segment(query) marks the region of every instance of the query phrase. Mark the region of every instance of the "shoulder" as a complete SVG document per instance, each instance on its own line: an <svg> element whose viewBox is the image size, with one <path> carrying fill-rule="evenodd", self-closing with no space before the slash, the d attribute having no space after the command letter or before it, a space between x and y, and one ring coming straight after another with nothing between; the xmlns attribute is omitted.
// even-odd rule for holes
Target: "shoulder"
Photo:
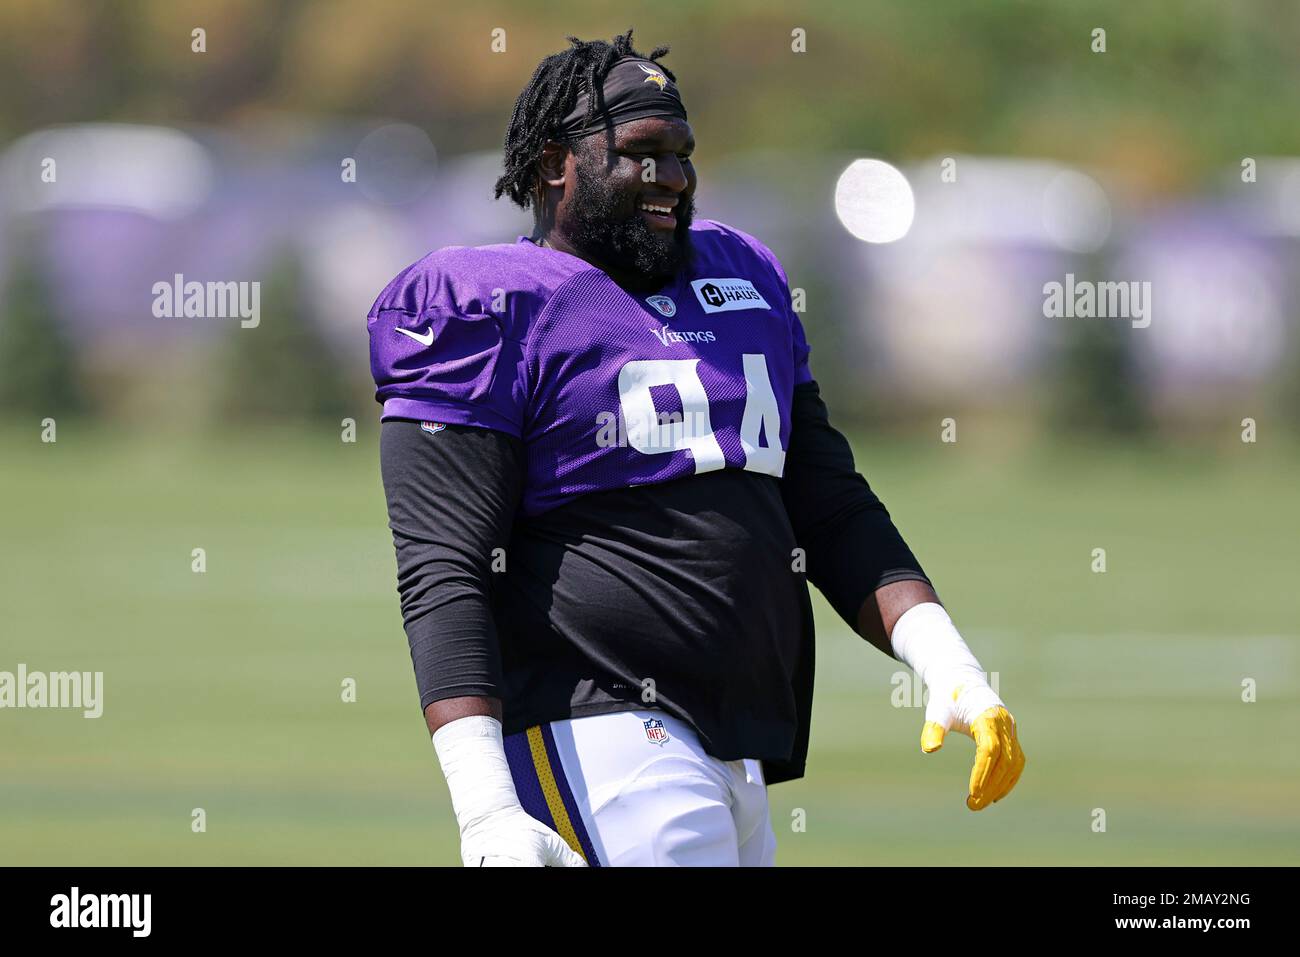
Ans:
<svg viewBox="0 0 1300 957"><path fill-rule="evenodd" d="M691 226L692 242L696 245L700 266L727 265L739 269L754 268L771 269L782 283L788 285L788 280L784 269L775 253L765 244L754 236L733 226L708 219L694 221Z"/></svg>
<svg viewBox="0 0 1300 957"><path fill-rule="evenodd" d="M385 419L409 419L496 429L518 437L521 433L526 392L522 373L524 345L537 315L559 286L580 269L571 264L582 262L523 242L475 247L453 246L437 250L400 271L376 298L368 316L371 370Z"/></svg>
<svg viewBox="0 0 1300 957"><path fill-rule="evenodd" d="M513 327L538 312L559 285L582 268L570 257L553 255L526 242L474 246L450 246L438 249L400 271L375 299L368 316L372 320L389 311L414 317L447 318L457 316L495 315Z"/></svg>

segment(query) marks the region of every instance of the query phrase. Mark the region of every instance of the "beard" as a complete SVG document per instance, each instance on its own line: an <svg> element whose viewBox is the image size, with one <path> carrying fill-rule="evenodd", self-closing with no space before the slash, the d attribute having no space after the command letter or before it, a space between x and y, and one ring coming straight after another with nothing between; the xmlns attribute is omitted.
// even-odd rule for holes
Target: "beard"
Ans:
<svg viewBox="0 0 1300 957"><path fill-rule="evenodd" d="M676 209L677 223L670 236L649 226L636 207L626 213L627 193L606 179L591 172L585 163L579 163L575 170L576 186L566 235L574 246L615 270L637 274L661 284L673 278L691 263L694 252L689 230L695 212L693 195L680 195Z"/></svg>

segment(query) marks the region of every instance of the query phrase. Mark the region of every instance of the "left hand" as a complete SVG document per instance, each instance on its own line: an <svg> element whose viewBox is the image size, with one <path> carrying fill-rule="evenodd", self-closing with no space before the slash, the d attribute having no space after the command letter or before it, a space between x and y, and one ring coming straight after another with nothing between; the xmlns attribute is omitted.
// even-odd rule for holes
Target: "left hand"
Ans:
<svg viewBox="0 0 1300 957"><path fill-rule="evenodd" d="M940 749L947 731L957 731L973 738L978 748L970 777L967 808L978 811L1008 795L1020 778L1026 759L1018 739L1015 720L985 681L968 678L961 684L937 682L932 686L921 738L921 750L928 754Z"/></svg>

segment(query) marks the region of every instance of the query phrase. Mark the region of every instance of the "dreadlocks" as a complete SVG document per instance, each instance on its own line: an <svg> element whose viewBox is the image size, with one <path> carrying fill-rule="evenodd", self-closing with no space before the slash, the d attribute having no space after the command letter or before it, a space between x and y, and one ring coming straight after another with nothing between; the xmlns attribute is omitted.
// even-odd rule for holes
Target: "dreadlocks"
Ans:
<svg viewBox="0 0 1300 957"><path fill-rule="evenodd" d="M504 173L495 183L494 198L507 194L516 205L526 209L535 202L536 164L541 156L543 144L553 136L556 127L573 108L581 88L596 89L618 59L631 56L656 62L670 50L666 45L657 47L646 57L632 47L633 29L615 37L610 42L581 40L569 35L570 49L546 57L540 62L528 84L516 100L504 142ZM595 100L590 97L585 120L590 121ZM677 81L672 72L658 64L669 80Z"/></svg>

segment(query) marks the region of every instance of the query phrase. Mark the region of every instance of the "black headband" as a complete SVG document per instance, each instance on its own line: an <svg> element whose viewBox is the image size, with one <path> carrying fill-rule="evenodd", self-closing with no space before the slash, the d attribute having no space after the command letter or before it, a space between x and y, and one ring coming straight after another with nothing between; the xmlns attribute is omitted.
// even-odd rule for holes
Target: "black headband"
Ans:
<svg viewBox="0 0 1300 957"><path fill-rule="evenodd" d="M624 57L613 65L600 86L589 124L585 122L590 92L584 87L577 97L573 108L554 132L555 138L561 140L573 139L641 118L659 116L677 117L686 121L687 114L676 86L654 62L637 57Z"/></svg>

